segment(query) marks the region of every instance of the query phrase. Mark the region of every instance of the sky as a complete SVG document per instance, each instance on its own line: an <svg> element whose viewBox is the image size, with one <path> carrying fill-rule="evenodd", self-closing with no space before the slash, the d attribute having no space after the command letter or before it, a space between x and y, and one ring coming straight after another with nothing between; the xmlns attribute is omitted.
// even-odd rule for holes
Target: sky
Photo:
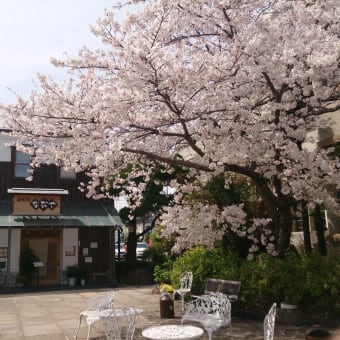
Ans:
<svg viewBox="0 0 340 340"><path fill-rule="evenodd" d="M94 49L101 46L101 41L90 32L89 25L95 25L96 21L104 12L105 8L109 8L117 0L0 0L0 104L11 104L16 102L16 93L27 98L37 82L37 72L49 75L60 81L65 78L66 72L59 68L54 67L50 62L51 57L62 57L65 51L71 56L76 56L79 49L85 45Z"/></svg>

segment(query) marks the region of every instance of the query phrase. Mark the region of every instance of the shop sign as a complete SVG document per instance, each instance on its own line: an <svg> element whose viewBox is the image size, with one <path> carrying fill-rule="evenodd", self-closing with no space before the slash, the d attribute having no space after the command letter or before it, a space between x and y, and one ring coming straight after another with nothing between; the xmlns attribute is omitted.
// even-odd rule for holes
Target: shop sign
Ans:
<svg viewBox="0 0 340 340"><path fill-rule="evenodd" d="M28 190L21 190L9 189L8 191L13 194L13 215L41 215L52 216L61 214L61 195L69 192L62 190L64 191L52 190L41 190L41 193L37 190L33 191Z"/></svg>

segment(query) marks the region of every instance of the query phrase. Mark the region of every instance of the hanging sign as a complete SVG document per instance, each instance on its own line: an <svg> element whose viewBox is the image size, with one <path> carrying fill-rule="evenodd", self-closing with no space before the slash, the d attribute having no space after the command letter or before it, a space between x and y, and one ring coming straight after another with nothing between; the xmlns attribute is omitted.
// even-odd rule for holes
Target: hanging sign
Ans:
<svg viewBox="0 0 340 340"><path fill-rule="evenodd" d="M13 215L38 215L53 216L61 214L61 197L69 192L67 190L57 189L38 189L15 188L11 189L8 189L8 192L14 194L13 199Z"/></svg>

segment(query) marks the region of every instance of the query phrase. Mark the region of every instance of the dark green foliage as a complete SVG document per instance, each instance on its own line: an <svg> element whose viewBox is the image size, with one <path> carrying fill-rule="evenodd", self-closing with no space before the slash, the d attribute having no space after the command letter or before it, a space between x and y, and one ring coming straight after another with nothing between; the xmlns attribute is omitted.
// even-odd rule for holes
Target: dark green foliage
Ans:
<svg viewBox="0 0 340 340"><path fill-rule="evenodd" d="M171 274L173 266L173 260L171 257L167 257L164 262L165 263L155 265L154 271L153 274L155 282L159 283L160 284L162 283L171 284Z"/></svg>
<svg viewBox="0 0 340 340"><path fill-rule="evenodd" d="M145 256L146 259L151 259L155 263L161 265L168 261L168 257L175 259L175 255L171 255L171 250L174 245L175 241L175 237L171 238L164 238L160 236L160 234L163 228L160 225L154 228L153 232L150 236L151 238L152 246L150 247L144 252L143 257Z"/></svg>
<svg viewBox="0 0 340 340"><path fill-rule="evenodd" d="M239 260L235 255L225 252L220 248L216 248L211 250L207 250L203 247L198 247L188 250L174 262L173 271L171 275L171 279L174 286L178 286L180 274L184 271L192 271L194 276L192 291L195 294L203 293L204 289L205 279L208 278L237 279L238 276Z"/></svg>
<svg viewBox="0 0 340 340"><path fill-rule="evenodd" d="M83 279L88 280L89 276L89 272L85 266L81 266L78 268L77 277L76 276L78 283L79 283L81 279Z"/></svg>
<svg viewBox="0 0 340 340"><path fill-rule="evenodd" d="M66 267L65 270L65 274L67 278L78 278L79 276L79 270L77 265L75 264L76 265L71 265Z"/></svg>
<svg viewBox="0 0 340 340"><path fill-rule="evenodd" d="M264 313L275 302L279 304L283 302L297 304L307 318L319 317L325 320L335 318L340 314L340 259L315 254L302 257L293 253L283 259L264 254L252 260L241 259L237 256L219 249L207 250L203 246L187 251L173 263L173 269L171 273L171 281L174 286L178 285L179 274L184 271L192 271L194 276L192 294L201 294L204 290L204 282L206 278L217 278L243 281L240 296L240 309L247 312Z"/></svg>

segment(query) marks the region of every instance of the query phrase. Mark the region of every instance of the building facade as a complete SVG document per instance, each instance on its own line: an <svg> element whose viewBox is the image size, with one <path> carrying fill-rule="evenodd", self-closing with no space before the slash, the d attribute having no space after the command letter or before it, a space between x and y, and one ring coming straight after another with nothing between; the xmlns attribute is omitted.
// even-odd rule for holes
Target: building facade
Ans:
<svg viewBox="0 0 340 340"><path fill-rule="evenodd" d="M18 151L10 143L15 142L6 129L2 128L0 138L0 286L11 286L15 285L20 274L20 258L24 249L29 248L33 251L37 258L36 264L36 272L31 280L30 285L56 285L65 283L65 271L67 267L75 265L87 272L90 283L101 280L113 284L115 280L114 259L114 248L116 231L121 228L122 223L113 205L113 201L96 201L87 199L84 193L80 192L78 188L81 182L87 182L86 174L67 171L54 165L43 165L35 171L32 181L27 181L30 168L30 156Z"/></svg>

